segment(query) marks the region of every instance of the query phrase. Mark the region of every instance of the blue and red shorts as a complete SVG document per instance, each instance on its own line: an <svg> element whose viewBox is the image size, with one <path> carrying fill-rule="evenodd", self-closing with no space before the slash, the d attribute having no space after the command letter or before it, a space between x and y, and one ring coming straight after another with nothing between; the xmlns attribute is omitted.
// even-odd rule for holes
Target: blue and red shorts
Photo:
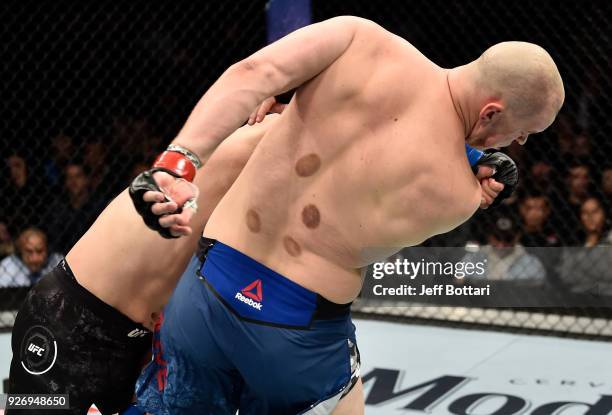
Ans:
<svg viewBox="0 0 612 415"><path fill-rule="evenodd" d="M137 384L138 403L141 408L155 415L186 414L234 415L238 409L240 415L287 414L329 414L357 380L359 373L359 356L355 339L355 328L351 320L349 304L335 304L297 284L238 251L222 243L203 238L200 245L204 246L199 260L194 259L180 281L163 315L163 320L155 334L153 360L145 369Z"/></svg>

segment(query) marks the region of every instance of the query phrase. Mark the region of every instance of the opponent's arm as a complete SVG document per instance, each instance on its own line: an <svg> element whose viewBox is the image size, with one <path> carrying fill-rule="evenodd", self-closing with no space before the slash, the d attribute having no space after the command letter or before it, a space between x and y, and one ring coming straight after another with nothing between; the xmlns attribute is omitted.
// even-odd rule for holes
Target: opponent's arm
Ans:
<svg viewBox="0 0 612 415"><path fill-rule="evenodd" d="M174 143L190 149L202 159L206 159L223 139L247 120L254 109L269 97L281 94L306 82L327 68L348 49L355 35L360 28L374 26L371 22L356 17L342 16L304 27L271 44L227 69L205 94L195 107Z"/></svg>

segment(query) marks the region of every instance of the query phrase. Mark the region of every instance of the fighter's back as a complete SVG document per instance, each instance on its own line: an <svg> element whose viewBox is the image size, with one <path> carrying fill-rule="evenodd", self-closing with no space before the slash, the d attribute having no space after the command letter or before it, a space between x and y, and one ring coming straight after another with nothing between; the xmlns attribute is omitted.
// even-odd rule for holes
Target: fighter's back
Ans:
<svg viewBox="0 0 612 415"><path fill-rule="evenodd" d="M463 130L456 117L446 82L446 72L431 62L407 42L371 23L367 23L346 52L319 75L300 87L273 129L267 133L235 183L219 204L208 222L204 234L232 246L304 286L336 302L348 302L359 292L360 280L355 270L373 260L363 252L369 247L414 245L432 235L450 230L467 219L476 209L480 201L480 190L465 158Z"/></svg>

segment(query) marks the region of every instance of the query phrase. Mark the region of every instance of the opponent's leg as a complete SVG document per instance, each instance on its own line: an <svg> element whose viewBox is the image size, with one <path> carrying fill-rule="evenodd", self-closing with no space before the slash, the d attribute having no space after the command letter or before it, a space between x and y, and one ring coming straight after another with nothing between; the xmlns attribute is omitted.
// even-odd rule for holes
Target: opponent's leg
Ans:
<svg viewBox="0 0 612 415"><path fill-rule="evenodd" d="M364 415L364 404L363 385L361 379L358 379L356 383L348 394L341 399L331 415Z"/></svg>
<svg viewBox="0 0 612 415"><path fill-rule="evenodd" d="M93 402L92 396L78 387L82 382L73 382L69 366L82 364L76 353L70 350L64 339L63 331L67 329L62 323L62 318L69 307L64 305L65 297L54 276L48 275L29 291L18 313L13 327L11 340L13 354L10 368L9 383L9 391L13 394L68 394L70 410L53 410L7 409L4 414L65 414L84 415Z"/></svg>
<svg viewBox="0 0 612 415"><path fill-rule="evenodd" d="M94 296L77 282L66 263L62 261L55 270L45 276L31 289L20 310L13 328L12 339L13 356L9 381L10 392L20 394L63 394L68 395L70 409L58 412L46 410L37 413L86 414L92 403L101 403L101 412L106 415L115 413L124 408L131 402L134 384L140 369L138 364L145 351L150 348L150 333L144 328ZM139 333L138 337L129 336L135 332Z"/></svg>
<svg viewBox="0 0 612 415"><path fill-rule="evenodd" d="M235 415L242 386L240 376L226 356L231 350L218 345L216 332L224 329L223 316L215 305L215 299L207 297L206 289L193 271L184 274L162 315L160 323L154 334L153 349L154 357L150 364L144 369L137 383L136 391L139 409L158 415L177 415L200 414Z"/></svg>

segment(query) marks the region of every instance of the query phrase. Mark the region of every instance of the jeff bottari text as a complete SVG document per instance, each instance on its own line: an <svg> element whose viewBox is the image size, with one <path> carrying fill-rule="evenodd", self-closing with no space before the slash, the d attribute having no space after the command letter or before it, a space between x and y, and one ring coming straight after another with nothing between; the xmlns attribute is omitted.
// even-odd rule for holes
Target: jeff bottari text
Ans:
<svg viewBox="0 0 612 415"><path fill-rule="evenodd" d="M488 283L485 287L458 286L451 284L439 284L432 286L423 286L418 287L406 285L402 285L398 287L385 287L379 284L373 286L373 293L377 296L463 296L490 296L490 286Z"/></svg>

